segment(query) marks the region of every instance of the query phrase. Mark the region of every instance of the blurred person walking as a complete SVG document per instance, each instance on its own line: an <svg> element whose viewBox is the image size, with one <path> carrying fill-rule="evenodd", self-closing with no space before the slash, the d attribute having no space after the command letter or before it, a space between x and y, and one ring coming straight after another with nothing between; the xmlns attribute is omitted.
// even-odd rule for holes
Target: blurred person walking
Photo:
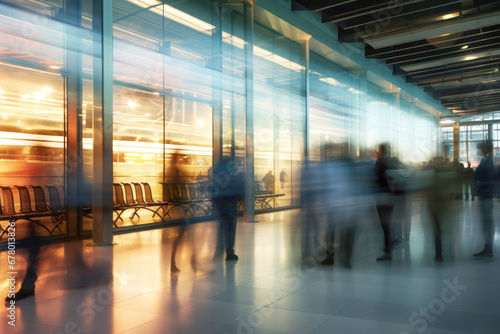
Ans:
<svg viewBox="0 0 500 334"><path fill-rule="evenodd" d="M391 217L394 210L394 196L396 192L389 184L387 174L387 170L398 169L401 164L397 158L391 157L389 144L385 143L379 145L377 151L377 159L375 164L376 170L376 182L378 190L377 201L377 210L384 235L384 254L376 259L380 261L392 260L391 247Z"/></svg>
<svg viewBox="0 0 500 334"><path fill-rule="evenodd" d="M177 187L181 181L182 169L181 164L182 160L182 156L179 150L175 150L171 156L171 161L165 174L169 178L171 185L165 184L165 191L170 191L171 187ZM176 237L173 242L172 246L171 261L171 273L177 273L181 271L176 264L176 255L179 247L184 236L186 236L186 238L191 237L186 233L189 224L189 220L187 217L185 212L182 217L183 221L179 227L179 231ZM194 270L196 270L196 263L195 252L194 247L192 250L191 265ZM194 246L193 240L189 243Z"/></svg>
<svg viewBox="0 0 500 334"><path fill-rule="evenodd" d="M287 174L284 169L280 172L280 179L281 189L285 188L284 187L285 182L287 182Z"/></svg>
<svg viewBox="0 0 500 334"><path fill-rule="evenodd" d="M225 247L226 257L226 261L235 261L239 259L234 250L237 221L237 202L244 197L244 176L242 172L239 172L234 162L224 157L214 168L213 173L213 190L212 201L217 213L219 217L219 230L217 238L216 249L214 258L219 257Z"/></svg>
<svg viewBox="0 0 500 334"><path fill-rule="evenodd" d="M469 200L469 192L472 202L474 199L475 194L474 183L474 170L472 169L470 161L467 162L468 167L464 169L464 174L465 196L465 200Z"/></svg>
<svg viewBox="0 0 500 334"><path fill-rule="evenodd" d="M496 176L492 153L493 143L491 140L487 140L478 145L484 156L481 160L474 174L476 189L476 194L480 200L481 219L484 238L484 249L480 252L473 255L477 257L492 257L493 255L492 249L494 236L494 225L492 213L493 207L493 198L495 191L495 182Z"/></svg>
<svg viewBox="0 0 500 334"><path fill-rule="evenodd" d="M453 182L457 180L456 175L456 170L454 170L447 165L443 158L439 157L435 157L429 167L429 169L434 171L433 181L427 192L427 203L433 226L435 246L435 261L440 263L443 262L442 249L442 230L443 224L446 220L450 201L453 195L456 195L456 184Z"/></svg>
<svg viewBox="0 0 500 334"><path fill-rule="evenodd" d="M28 266L26 271L25 276L22 282L21 287L15 294L10 294L4 299L8 304L12 301L18 301L25 298L29 297L34 296L35 292L35 284L37 280L38 274L37 276L40 259L40 251L41 243L40 238L36 236L34 224L30 222L28 226L28 237L24 240L27 244L28 256Z"/></svg>
<svg viewBox="0 0 500 334"><path fill-rule="evenodd" d="M301 221L300 225L301 229L300 233L302 264L305 265L306 261L311 258L315 261L320 261L323 251L327 253L329 248L333 248L333 245L323 243L324 238L319 238L319 233L320 227L324 220L324 214L325 210L324 203L325 184L324 175L324 164L320 162L314 161L306 160L301 169L301 199L302 211L300 217Z"/></svg>
<svg viewBox="0 0 500 334"><path fill-rule="evenodd" d="M343 144L331 144L325 146L324 151L326 157L323 163L323 180L325 187L321 199L324 203L324 207L326 216L326 257L321 262L322 265L334 265L334 245L336 232L339 232L340 236L341 249L343 254L343 265L350 268L355 231L355 214L357 209L356 204L356 183L355 166L351 159L342 154L343 150Z"/></svg>
<svg viewBox="0 0 500 334"><path fill-rule="evenodd" d="M261 180L264 184L265 191L274 194L275 192L275 176L273 175L271 170L268 171L268 172Z"/></svg>

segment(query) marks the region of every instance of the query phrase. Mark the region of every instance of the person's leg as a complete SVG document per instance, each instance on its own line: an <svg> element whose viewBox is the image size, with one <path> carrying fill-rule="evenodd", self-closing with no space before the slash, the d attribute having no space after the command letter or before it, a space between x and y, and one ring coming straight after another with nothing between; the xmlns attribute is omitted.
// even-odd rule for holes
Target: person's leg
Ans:
<svg viewBox="0 0 500 334"><path fill-rule="evenodd" d="M403 241L405 242L409 242L410 238L412 215L411 215L413 208L413 199L411 196L409 199L405 199L404 204L403 229Z"/></svg>
<svg viewBox="0 0 500 334"><path fill-rule="evenodd" d="M35 289L35 283L38 277L37 275L39 259L39 255L40 247L38 242L34 242L30 245L29 249L29 264L27 269L26 274L21 286L21 290L25 290L34 291Z"/></svg>
<svg viewBox="0 0 500 334"><path fill-rule="evenodd" d="M443 262L442 253L442 247L441 228L440 219L441 211L444 210L444 205L438 203L432 202L434 203L429 203L429 212L431 217L433 228L435 243L435 258L436 262Z"/></svg>
<svg viewBox="0 0 500 334"><path fill-rule="evenodd" d="M433 219L435 238L435 246L436 258L435 256L436 261L441 262L442 260L442 237L440 220L439 216L439 212L437 212L433 215Z"/></svg>
<svg viewBox="0 0 500 334"><path fill-rule="evenodd" d="M344 227L342 235L343 235L342 239L343 239L344 260L344 264L345 266L350 268L351 266L351 260L354 241L355 229L352 225L349 225Z"/></svg>
<svg viewBox="0 0 500 334"><path fill-rule="evenodd" d="M37 274L40 255L40 241L36 237L34 226L34 224L30 224L29 240L28 253L28 267L20 289L15 294L14 298L9 298L9 295L4 301L9 302L12 300L18 301L24 298L32 296L35 294L35 284L38 278Z"/></svg>
<svg viewBox="0 0 500 334"><path fill-rule="evenodd" d="M171 272L175 273L181 271L177 268L175 260L177 250L181 240L184 234L186 227L185 225L179 227L179 233L178 235L173 242L172 248L171 261Z"/></svg>
<svg viewBox="0 0 500 334"><path fill-rule="evenodd" d="M481 199L481 206L482 220L483 230L485 242L484 250L490 253L492 252L492 248L494 236L494 229L492 213L493 206L492 199Z"/></svg>
<svg viewBox="0 0 500 334"><path fill-rule="evenodd" d="M234 248L236 231L237 220L236 209L237 202L234 200L227 204L225 210L227 219L226 220L227 227L226 232L226 252L228 256L235 256Z"/></svg>
<svg viewBox="0 0 500 334"><path fill-rule="evenodd" d="M325 250L325 257L320 263L323 265L334 265L334 250L336 222L339 218L337 213L332 210L326 210L325 215L326 213L326 224L327 224L325 236L325 243L323 246L321 251Z"/></svg>
<svg viewBox="0 0 500 334"><path fill-rule="evenodd" d="M307 259L311 257L318 258L318 255L314 254L317 246L316 243L319 240L318 235L318 228L321 218L317 210L309 205L307 205L304 210L301 216L301 231L300 235L301 239L301 247L302 259Z"/></svg>
<svg viewBox="0 0 500 334"><path fill-rule="evenodd" d="M383 205L377 205L377 209L380 220L381 226L383 230L384 234L384 250L385 254L381 257L377 260L388 260L392 257L390 256L391 250L391 239L390 220L393 209L392 205L385 204Z"/></svg>
<svg viewBox="0 0 500 334"><path fill-rule="evenodd" d="M218 198L213 200L213 206L216 210L216 214L219 216L218 221L218 229L216 238L216 245L214 255L214 259L220 257L224 252L225 246L225 242L226 226L227 224L224 210L225 204L224 200Z"/></svg>
<svg viewBox="0 0 500 334"><path fill-rule="evenodd" d="M387 254L391 252L391 228L390 223L391 215L393 210L393 206L391 205L379 205L381 206L377 206L377 208L381 224L384 234L384 250Z"/></svg>

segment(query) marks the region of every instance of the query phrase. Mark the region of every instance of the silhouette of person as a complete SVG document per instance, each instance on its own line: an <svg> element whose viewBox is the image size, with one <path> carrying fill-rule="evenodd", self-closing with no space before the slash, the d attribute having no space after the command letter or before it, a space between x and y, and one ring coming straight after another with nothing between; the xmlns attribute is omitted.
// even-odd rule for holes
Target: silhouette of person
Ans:
<svg viewBox="0 0 500 334"><path fill-rule="evenodd" d="M323 206L325 210L327 226L326 237L326 257L321 262L322 265L333 265L334 261L334 243L337 227L340 233L340 239L343 252L343 265L349 268L351 267L351 262L352 249L354 241L354 224L355 212L359 209L356 205L355 172L355 165L347 156L343 155L342 144L330 144L325 146L324 150L326 155L325 159L322 163L323 166L319 172L325 187L318 190L320 199L324 202Z"/></svg>
<svg viewBox="0 0 500 334"><path fill-rule="evenodd" d="M226 254L226 261L235 261L239 258L235 253L234 249L237 220L237 202L244 196L244 187L243 183L244 179L243 173L239 173L237 168L233 162L224 157L213 169L213 190L212 201L217 213L219 217L219 230L214 258L216 258L222 253L222 249L225 248Z"/></svg>
<svg viewBox="0 0 500 334"><path fill-rule="evenodd" d="M284 187L284 184L286 181L287 174L284 169L280 172L280 179L281 189L285 188Z"/></svg>
<svg viewBox="0 0 500 334"><path fill-rule="evenodd" d="M389 144L382 144L378 146L377 153L377 159L375 164L376 168L376 181L379 193L378 197L377 210L384 235L384 254L376 259L379 261L392 260L391 247L391 217L394 207L392 196L392 191L388 182L386 172L391 169L399 169L399 161L396 159L390 156L390 149Z"/></svg>
<svg viewBox="0 0 500 334"><path fill-rule="evenodd" d="M265 190L274 193L275 184L275 178L270 169L267 174L263 177L261 181L264 183Z"/></svg>
<svg viewBox="0 0 500 334"><path fill-rule="evenodd" d="M450 192L456 195L456 185L452 184L456 176L451 172L454 172L453 168L450 168L441 157L436 157L430 165L429 168L434 170L434 181L432 185L428 190L427 196L427 202L433 226L435 241L435 262L443 262L442 249L442 226L446 217L451 197L449 196Z"/></svg>
<svg viewBox="0 0 500 334"><path fill-rule="evenodd" d="M171 158L171 162L168 169L167 174L170 178L172 183L171 186L173 187L177 187L181 177L181 169L180 165L182 157L179 151L174 151ZM171 264L171 272L174 273L180 272L180 269L176 265L176 254L181 241L186 232L189 222L188 218L184 216L183 219L183 223L179 227L179 232L177 236L174 240L172 245ZM191 263L194 267L195 262L194 253L191 259ZM166 187L166 191L169 191L168 187Z"/></svg>
<svg viewBox="0 0 500 334"><path fill-rule="evenodd" d="M471 167L471 164L469 160L467 163L468 167L464 169L464 174L465 196L465 200L469 200L469 192L471 196L471 200L474 200L474 191L475 193L474 186L474 171Z"/></svg>
<svg viewBox="0 0 500 334"><path fill-rule="evenodd" d="M476 194L480 200L480 205L483 233L485 241L484 248L481 252L473 254L477 257L493 257L492 249L494 234L494 225L492 213L493 205L493 198L495 191L495 176L496 178L495 168L492 155L493 144L491 140L487 140L478 146L484 155L474 174L476 186Z"/></svg>

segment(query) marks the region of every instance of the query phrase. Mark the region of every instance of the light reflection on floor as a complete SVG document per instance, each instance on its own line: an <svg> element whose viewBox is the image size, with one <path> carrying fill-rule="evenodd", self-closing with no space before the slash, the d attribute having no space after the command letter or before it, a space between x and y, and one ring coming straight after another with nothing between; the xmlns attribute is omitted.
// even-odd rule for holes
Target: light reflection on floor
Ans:
<svg viewBox="0 0 500 334"><path fill-rule="evenodd" d="M189 230L176 258L180 274L170 274L171 243L180 229L169 228L115 236L116 247L81 247L89 241L52 245L43 252L36 297L18 302L15 329L7 324L6 309L0 314L1 333L290 333L414 333L418 332L447 334L456 333L498 333L500 310L500 290L498 286L500 249L496 247L497 258L477 260L470 255L482 247L477 202L454 202L449 221L443 228L444 264L434 264L434 242L423 202L416 201L411 209L412 225L410 242L394 248L392 262L377 263L374 258L382 254L382 233L373 212L367 212L362 218L355 245L352 270L338 265L331 267L308 267L302 270L297 264L301 261L298 224L299 210L285 211L257 216L258 223L238 223L236 250L241 259L235 263L211 262L217 225L213 222L194 224ZM62 288L66 277L76 281L81 273L71 257L76 249L82 249L87 264L111 261L114 280L110 286L68 290ZM1 256L0 293L7 295L6 252L1 252ZM24 250L17 253L17 268L25 267ZM461 288L454 295L448 284L458 284ZM499 217L500 205L497 201L494 216ZM24 273L20 268L18 276L23 277Z"/></svg>

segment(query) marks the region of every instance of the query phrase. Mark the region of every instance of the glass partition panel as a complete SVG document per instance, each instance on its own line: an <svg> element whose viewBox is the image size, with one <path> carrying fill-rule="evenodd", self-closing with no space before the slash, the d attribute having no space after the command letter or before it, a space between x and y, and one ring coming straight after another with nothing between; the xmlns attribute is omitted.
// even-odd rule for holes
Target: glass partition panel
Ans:
<svg viewBox="0 0 500 334"><path fill-rule="evenodd" d="M303 130L298 128L304 125L304 69L301 57L299 44L278 33L256 23L255 28L254 69L255 90L254 117L255 175L256 195L274 194L278 196L263 205L257 204L255 209L267 209L280 206L288 206L298 203L298 194L295 190L299 183L300 165L303 149Z"/></svg>
<svg viewBox="0 0 500 334"><path fill-rule="evenodd" d="M65 207L66 157L66 91L65 78L61 71L64 66L64 25L53 17L64 12L63 3L59 1L36 1L1 1L0 6L0 47L2 56L0 60L0 123L0 186L10 187L13 195L15 214L21 211L21 201L20 192L13 186L25 186L29 190L32 207L25 206L24 212L35 209L35 196L32 186L42 186L45 207ZM41 224L35 226L36 235L48 237L51 233L41 225L52 228L53 224L49 215L39 219ZM27 226L34 226L27 220L20 219L17 223L16 236L19 240L27 236ZM48 186L54 186L59 198L59 204L55 199L50 203ZM53 231L53 235L66 233L66 220ZM0 199L3 210L7 210L4 195L8 192L6 187Z"/></svg>
<svg viewBox="0 0 500 334"><path fill-rule="evenodd" d="M329 143L338 144L342 144L345 137L344 128L344 116L342 108L322 101L312 100L310 103L309 116L309 136L310 158L311 161L320 161L325 158L322 155L322 147Z"/></svg>

